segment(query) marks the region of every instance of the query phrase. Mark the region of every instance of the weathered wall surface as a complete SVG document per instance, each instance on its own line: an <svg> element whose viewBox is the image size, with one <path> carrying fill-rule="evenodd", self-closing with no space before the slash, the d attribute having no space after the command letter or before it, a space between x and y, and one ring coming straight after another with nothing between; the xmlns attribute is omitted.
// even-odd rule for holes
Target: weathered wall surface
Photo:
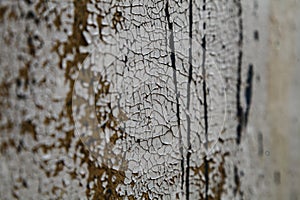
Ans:
<svg viewBox="0 0 300 200"><path fill-rule="evenodd" d="M220 1L101 1L92 0L62 1L0 0L0 95L0 176L2 184L0 188L0 199L284 199L295 200L300 198L299 188L300 176L298 151L300 150L299 85L300 25L298 21L300 4L296 1L240 1L236 0Z"/></svg>
<svg viewBox="0 0 300 200"><path fill-rule="evenodd" d="M245 3L248 9L245 9L245 16L250 16L244 19L246 37L244 53L244 58L245 64L252 64L254 68L253 96L251 112L248 127L245 134L248 138L244 140L243 146L249 151L245 156L245 166L248 170L248 176L245 176L243 182L248 182L250 194L259 194L259 198L254 199L299 199L299 176L300 172L298 166L300 162L299 149L300 136L299 121L299 59L299 46L300 42L299 37L299 23L297 20L299 17L299 1L264 1L266 2Z"/></svg>

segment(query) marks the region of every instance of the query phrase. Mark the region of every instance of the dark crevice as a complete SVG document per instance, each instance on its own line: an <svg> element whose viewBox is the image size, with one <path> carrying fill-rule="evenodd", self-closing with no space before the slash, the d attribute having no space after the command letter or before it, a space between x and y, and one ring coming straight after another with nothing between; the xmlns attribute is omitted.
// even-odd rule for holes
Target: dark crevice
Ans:
<svg viewBox="0 0 300 200"><path fill-rule="evenodd" d="M243 109L241 103L241 94L242 74L242 60L243 52L242 54L243 35L243 26L241 16L242 18L242 11L241 0L236 0L235 3L236 3L238 8L239 26L240 33L239 34L239 39L238 44L240 49L239 52L238 59L237 78L236 90L237 114L238 125L237 126L237 132L236 143L239 144L240 144L241 140L241 133L242 135L244 117L243 116Z"/></svg>
<svg viewBox="0 0 300 200"><path fill-rule="evenodd" d="M168 1L167 1L165 9L165 12L168 25L168 30L169 28L170 34L169 43L171 51L170 57L171 61L171 66L173 70L173 81L175 86L176 100L176 109L177 123L179 134L179 148L181 156L181 169L182 173L181 182L181 188L183 191L184 179L184 159L183 152L182 135L180 129L180 110L179 97L177 85L176 65L175 58L175 52L174 39L173 24L170 20L169 5Z"/></svg>
<svg viewBox="0 0 300 200"><path fill-rule="evenodd" d="M191 148L190 134L191 128L191 124L189 111L190 107L190 88L192 77L193 66L192 65L192 31L193 17L192 8L193 10L192 4L192 0L190 0L189 5L189 72L188 76L187 93L187 106L186 108L188 112L187 117L187 141L188 145L187 160L186 179L186 199L188 200L189 198L189 182L190 170L190 166Z"/></svg>
<svg viewBox="0 0 300 200"><path fill-rule="evenodd" d="M246 108L245 111L245 126L247 125L249 113L251 104L252 96L252 88L253 72L254 74L253 70L253 66L254 65L250 64L248 69L247 80L247 85L245 89Z"/></svg>
<svg viewBox="0 0 300 200"><path fill-rule="evenodd" d="M203 102L204 109L205 133L205 147L207 151L208 143L208 116L207 93L206 76L206 66L205 68L206 52L205 48L206 46L206 39L205 35L202 39L203 55L202 64L202 68L203 86L203 96L204 104Z"/></svg>
<svg viewBox="0 0 300 200"><path fill-rule="evenodd" d="M204 104L203 102L204 110L204 117L205 135L205 146L206 152L208 149L208 113L207 96L207 92L206 73L206 69L205 65L206 59L206 36L204 33L204 36L202 38L202 50L203 54L202 59L202 67L203 89L203 96ZM205 166L205 200L208 200L209 196L208 197L209 183L209 164L206 156L204 160ZM206 7L206 0L203 0L203 10L205 13ZM203 31L205 34L206 26L206 22L204 22L203 25Z"/></svg>
<svg viewBox="0 0 300 200"><path fill-rule="evenodd" d="M202 59L202 68L203 88L203 95L204 105L203 103L204 108L204 112L205 128L205 139L206 137L205 146L206 150L207 150L208 140L208 117L207 100L206 75L206 69L205 65L206 57L206 36L205 34L202 38L202 50L203 54ZM206 22L204 22L203 25L203 30L205 33L206 26ZM206 10L205 3L206 3L205 0L203 1L204 5L203 8L204 12Z"/></svg>
<svg viewBox="0 0 300 200"><path fill-rule="evenodd" d="M239 144L240 144L241 138L242 129L243 125L243 109L241 105L240 95L241 91L241 71L242 53L240 50L238 60L238 66L237 75L238 73L237 79L236 90L237 90L236 94L237 108L237 117L238 121L237 130L237 134L236 143Z"/></svg>
<svg viewBox="0 0 300 200"><path fill-rule="evenodd" d="M189 200L189 184L190 186L189 181L190 169L189 171L190 165L190 161L191 153L189 150L187 153L187 163L186 178L186 199Z"/></svg>
<svg viewBox="0 0 300 200"><path fill-rule="evenodd" d="M240 189L240 180L238 168L237 166L234 166L234 183L235 181L234 195L236 196Z"/></svg>

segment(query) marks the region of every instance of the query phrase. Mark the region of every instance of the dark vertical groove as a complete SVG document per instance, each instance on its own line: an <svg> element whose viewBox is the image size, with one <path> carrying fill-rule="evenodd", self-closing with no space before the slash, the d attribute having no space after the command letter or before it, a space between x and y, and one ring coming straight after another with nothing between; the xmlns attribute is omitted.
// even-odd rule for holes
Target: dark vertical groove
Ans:
<svg viewBox="0 0 300 200"><path fill-rule="evenodd" d="M234 183L235 181L234 195L236 195L240 189L240 179L237 166L234 166Z"/></svg>
<svg viewBox="0 0 300 200"><path fill-rule="evenodd" d="M242 50L243 44L243 32L242 13L242 9L241 0L234 0L234 1L238 8L238 12L239 24L239 39L238 43L239 47L237 75L236 92L236 103L237 115L238 123L236 133L237 134L236 141L236 142L238 146L241 142L241 138L244 124L244 119L243 108L241 104L241 94L242 74L242 60L243 54ZM234 195L236 195L240 190L240 180L237 166L234 166L234 183L235 181ZM242 192L239 193L242 195Z"/></svg>
<svg viewBox="0 0 300 200"><path fill-rule="evenodd" d="M202 49L203 53L202 62L202 69L203 87L203 95L204 105L203 103L204 108L204 112L205 138L205 148L207 152L208 146L208 117L207 94L206 75L206 69L205 65L206 55L206 35L204 34L203 38L202 39ZM208 200L209 179L209 172L208 167L209 169L209 164L206 156L204 160L205 166L205 200ZM205 13L206 7L206 0L203 0L203 10ZM203 32L205 33L206 27L206 22L204 22L203 25Z"/></svg>
<svg viewBox="0 0 300 200"><path fill-rule="evenodd" d="M189 185L190 167L191 147L190 134L191 129L190 115L190 111L189 113L190 107L190 88L192 77L192 69L193 71L192 62L192 27L193 21L192 4L192 0L190 0L189 5L189 72L188 76L187 93L187 106L186 108L188 112L187 115L187 140L188 146L187 159L186 178L186 199L189 200Z"/></svg>
<svg viewBox="0 0 300 200"><path fill-rule="evenodd" d="M170 44L171 53L170 57L171 61L171 65L173 70L173 79L175 87L176 99L176 109L177 123L179 134L179 142L180 148L179 146L181 157L181 169L182 173L181 182L181 188L183 191L184 179L184 161L183 150L182 137L180 127L180 111L179 96L177 86L176 64L175 59L175 50L174 41L173 24L174 23L170 22L170 14L168 9L169 5L168 1L167 1L165 9L166 19L167 17L168 26L170 33L169 46Z"/></svg>
<svg viewBox="0 0 300 200"><path fill-rule="evenodd" d="M243 36L243 32L242 15L242 11L241 0L236 0L235 3L236 3L238 7L239 27L240 32L239 36L239 40L238 44L240 49L239 48L238 62L237 77L236 92L237 112L238 125L237 126L237 134L236 143L239 144L240 144L242 131L243 125L243 120L244 122L243 115L243 109L241 105L241 98L240 98L242 78L241 76L242 60L242 52Z"/></svg>
<svg viewBox="0 0 300 200"><path fill-rule="evenodd" d="M205 129L205 147L207 151L208 139L208 117L207 100L207 94L206 77L206 69L205 65L206 55L206 49L205 51L206 45L206 37L204 34L204 37L202 39L203 55L202 64L202 68L203 86L203 93L204 107L204 111Z"/></svg>
<svg viewBox="0 0 300 200"><path fill-rule="evenodd" d="M206 71L205 67L206 51L205 49L206 45L206 38L205 35L202 39L203 54L202 67L203 86L203 93L204 105L203 103L204 109L205 133L205 146L206 152L208 149L208 117L207 98L207 92L206 87L207 89L206 82ZM208 167L208 162L206 156L204 161L205 163L205 184L206 182L205 191L206 191L205 195L205 199L207 200L208 198L209 179L208 173L209 173L206 167Z"/></svg>
<svg viewBox="0 0 300 200"><path fill-rule="evenodd" d="M247 125L249 113L251 104L252 96L252 88L253 72L254 74L253 70L253 66L254 65L250 64L248 70L247 76L247 80L246 83L247 83L245 91L246 106L245 113L244 118L245 116L245 126Z"/></svg>
<svg viewBox="0 0 300 200"><path fill-rule="evenodd" d="M240 50L238 58L238 62L237 77L237 81L236 88L237 92L236 92L237 110L237 117L238 121L237 130L237 134L236 143L239 144L240 144L242 128L243 124L243 109L241 105L240 97L241 87L241 74L242 56L242 51Z"/></svg>

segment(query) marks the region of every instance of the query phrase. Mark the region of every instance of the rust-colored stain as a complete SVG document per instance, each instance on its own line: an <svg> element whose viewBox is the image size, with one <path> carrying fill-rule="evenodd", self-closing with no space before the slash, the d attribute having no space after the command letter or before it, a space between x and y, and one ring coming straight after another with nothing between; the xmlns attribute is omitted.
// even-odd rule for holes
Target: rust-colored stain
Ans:
<svg viewBox="0 0 300 200"><path fill-rule="evenodd" d="M72 25L72 34L68 39L66 43L57 43L52 47L52 51L57 53L60 58L58 67L63 69L63 60L70 54L74 55L74 59L66 62L65 75L65 79L69 86L69 91L64 101L65 109L59 114L58 119L51 117L47 117L43 120L45 125L49 125L53 122L57 121L61 121L66 118L74 125L74 121L72 115L72 94L75 80L71 77L78 71L78 65L84 62L88 55L87 53L81 53L79 48L89 46L82 35L83 30L87 30L87 22L89 15L87 8L88 0L78 0L74 2L74 22ZM125 172L112 169L104 164L98 166L96 162L91 159L93 156L97 158L93 153L89 152L81 140L78 140L76 144L76 150L78 150L84 155L82 159L80 165L87 164L88 175L82 175L75 171L68 172L72 179L76 179L80 176L87 177L87 185L80 185L86 188L86 195L90 198L95 199L123 199L118 195L117 186L125 180ZM209 196L208 199L221 199L221 195L225 192L224 184L227 176L225 170L225 159L230 153L224 153L216 152L214 156L221 156L221 161L216 168L212 165L217 162L212 158L208 160L208 170L204 164L196 168L192 168L193 173L203 176L207 173L213 173L213 176L220 176L221 180L211 189L214 196ZM32 152L36 153L40 150L45 154L56 148L65 150L68 154L75 137L74 130L63 131L63 124L59 124L54 128L60 132L64 132L65 136L58 139L58 144L46 145L44 144L33 147ZM110 119L101 128L102 130L107 129L113 130L114 134L109 138L112 146L120 139L117 133L123 132L117 128L121 120L126 120L127 115L120 110L118 119L113 116L111 105L106 105L112 111L101 113L102 116L97 112L97 120L100 122L106 118ZM26 62L24 67L19 70L18 74L17 85L22 86L27 91L30 86L30 62ZM48 161L41 161L40 168L43 169L47 177L53 177L60 176L60 172L64 170L66 164L64 160L58 160L55 164L54 172L49 171L41 164L48 164ZM34 122L30 121L23 121L20 126L21 134L30 134L32 138L37 142L38 136ZM116 33L123 28L122 23L124 19L121 11L115 11L111 24ZM95 96L96 102L100 95L110 95L110 86L105 79L101 76L98 83L101 87ZM27 43L27 53L35 58L37 47L33 42L34 37L31 33L27 33L28 38ZM9 96L9 83L3 83L0 84L1 106L4 98ZM35 6L35 10L41 17L43 12L47 12L47 6L44 0L40 0ZM7 148L12 147L17 148L18 145L13 140L9 140L2 143L0 147L0 151L4 153ZM102 24L103 16L99 15L96 19L99 26L99 36L102 42L104 42L102 31L103 26ZM59 198L63 198L63 194L67 192L62 188L58 186L53 186L51 192L60 194ZM61 17L58 13L53 23L56 29L60 30L62 25ZM0 127L2 130L7 129L12 129L16 123L10 121L5 125ZM0 24L3 18L7 11L6 7L0 7ZM8 19L17 20L18 16L14 11L10 11ZM101 178L105 174L108 176L104 179L108 183L104 188ZM150 199L149 193L144 192L141 197L145 199ZM176 177L172 177L170 183L175 184ZM45 83L46 79L39 81L39 84ZM73 160L75 161L78 157L74 153ZM100 110L100 106L96 105L96 111ZM88 184L94 182L92 189ZM205 198L204 194L200 194L201 199ZM36 104L37 108L42 109L44 108ZM20 179L25 188L26 183ZM18 194L12 193L17 198L19 198ZM134 196L129 196L128 199L134 199ZM59 49L63 46L63 54ZM238 190L241 188L238 183ZM132 181L131 186L135 186ZM44 68L47 64L48 63L44 63ZM0 120L2 114L0 112Z"/></svg>
<svg viewBox="0 0 300 200"><path fill-rule="evenodd" d="M37 134L35 129L35 125L30 121L24 121L23 123L22 121L21 128L21 134L29 133L35 141L36 139L37 141Z"/></svg>
<svg viewBox="0 0 300 200"><path fill-rule="evenodd" d="M217 170L218 172L219 173L213 175L221 177L221 180L218 182L216 187L212 188L213 194L216 196L212 199L221 200L222 195L225 191L225 182L227 177L225 169L225 158L231 154L228 153L224 153L221 158L222 160L219 165Z"/></svg>
<svg viewBox="0 0 300 200"><path fill-rule="evenodd" d="M2 103L2 102L4 99L9 97L9 90L10 84L6 82L2 82L0 86L0 101L1 99L0 104L1 102L0 106ZM1 112L0 115L1 117Z"/></svg>
<svg viewBox="0 0 300 200"><path fill-rule="evenodd" d="M0 150L1 154L5 154L5 153L9 147L14 147L15 149L17 145L16 144L14 140L13 139L9 139L8 141L3 142L0 146Z"/></svg>
<svg viewBox="0 0 300 200"><path fill-rule="evenodd" d="M218 182L208 185L212 192L212 195L205 196L205 193L199 193L200 199L217 200L221 200L223 195L226 191L225 187L225 183L227 176L225 169L225 161L226 157L230 156L229 152L222 153L220 152L216 152L210 156L212 156L212 158L208 159L208 174L213 174L212 180L216 177L221 177L221 178ZM206 170L205 163L204 163L198 167L193 167L191 168L194 174L195 175L199 175L200 177L205 177ZM221 161L217 167L218 168L216 168L212 165L216 163L214 160L215 157L221 157ZM204 178L202 180L201 178L202 185L205 185L207 180Z"/></svg>
<svg viewBox="0 0 300 200"><path fill-rule="evenodd" d="M3 23L4 16L7 10L7 7L3 7L5 6L1 7L0 8L0 23Z"/></svg>
<svg viewBox="0 0 300 200"><path fill-rule="evenodd" d="M16 21L19 17L14 10L10 10L12 11L8 14L8 18L11 20L12 20Z"/></svg>
<svg viewBox="0 0 300 200"><path fill-rule="evenodd" d="M94 182L95 179L99 180L95 183L93 188L88 187L86 193L88 197L94 197L91 199L95 200L118 199L122 199L118 194L116 189L119 183L124 181L125 177L125 172L123 171L119 171L112 169L105 165L104 164L100 167L95 166L95 162L92 162L89 158L88 154L89 155L90 153L86 148L81 142L76 143L80 149L81 153L85 155L81 163L87 163L88 165L88 172L89 170L88 178L88 182ZM103 175L105 172L107 176L104 181L108 183L106 187L103 187L102 182L100 179ZM113 177L117 178L115 179L117 180L113 181Z"/></svg>
<svg viewBox="0 0 300 200"><path fill-rule="evenodd" d="M68 61L65 70L65 78L70 84L70 88L65 100L66 110L68 112L63 112L60 114L60 118L67 116L73 124L72 110L71 106L72 100L72 94L74 85L74 81L71 77L72 74L78 70L77 66L82 63L88 55L87 53L80 53L79 48L87 45L82 33L87 27L87 20L89 13L87 10L87 6L88 0L79 0L74 2L75 16L72 33L67 42L62 44L57 43L53 47L53 51L55 51L59 54L58 48L63 44L64 53L60 57L59 66L62 68L63 59L69 54L74 54L74 58L72 61ZM125 176L124 172L120 172L112 169L106 166L97 167L95 162L90 160L89 155L94 156L85 147L81 140L79 140L76 145L76 149L80 149L81 153L85 155L80 164L87 163L88 169L88 174L87 183L92 182L96 179L99 180L95 183L94 188L86 187L86 193L88 197L93 197L93 199L121 199L118 195L116 189L119 183L124 181ZM64 148L68 153L72 140L75 137L74 130L68 132L67 130L65 138L59 139L60 144L57 148ZM108 175L107 182L108 180L108 185L104 188L100 180L100 179L104 172ZM55 173L51 176L57 176L64 166L61 161L57 163ZM61 25L60 17L58 14L54 24L58 30ZM103 91L98 91L102 94L108 94L109 89L109 85L103 85ZM99 25L100 38L102 39L101 30L102 17L98 16L97 18ZM45 11L44 4L40 3L36 8L42 12ZM72 171L71 176L74 179L78 177L77 173ZM118 139L116 134L110 140L115 142ZM47 118L44 122L49 124L52 119ZM111 113L106 113L110 116L110 120L114 120ZM47 149L53 147L41 147L46 151ZM117 178L115 181L111 181L113 176ZM76 159L76 155L74 155L74 160ZM115 128L109 126L107 128Z"/></svg>

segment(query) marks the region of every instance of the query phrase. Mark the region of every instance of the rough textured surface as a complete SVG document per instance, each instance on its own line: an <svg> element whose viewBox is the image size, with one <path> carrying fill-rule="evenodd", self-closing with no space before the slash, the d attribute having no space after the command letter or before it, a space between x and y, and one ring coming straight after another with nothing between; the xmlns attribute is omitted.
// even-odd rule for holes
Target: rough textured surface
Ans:
<svg viewBox="0 0 300 200"><path fill-rule="evenodd" d="M299 198L299 157L296 152L299 148L299 113L297 105L299 96L297 79L299 59L299 25L295 20L299 4L291 0L286 3L231 0L213 1L142 1L137 0L127 1L82 0L70 1L38 0L10 1L1 0L0 5L0 64L1 68L0 79L0 176L1 180L0 199L286 199L295 200Z"/></svg>

